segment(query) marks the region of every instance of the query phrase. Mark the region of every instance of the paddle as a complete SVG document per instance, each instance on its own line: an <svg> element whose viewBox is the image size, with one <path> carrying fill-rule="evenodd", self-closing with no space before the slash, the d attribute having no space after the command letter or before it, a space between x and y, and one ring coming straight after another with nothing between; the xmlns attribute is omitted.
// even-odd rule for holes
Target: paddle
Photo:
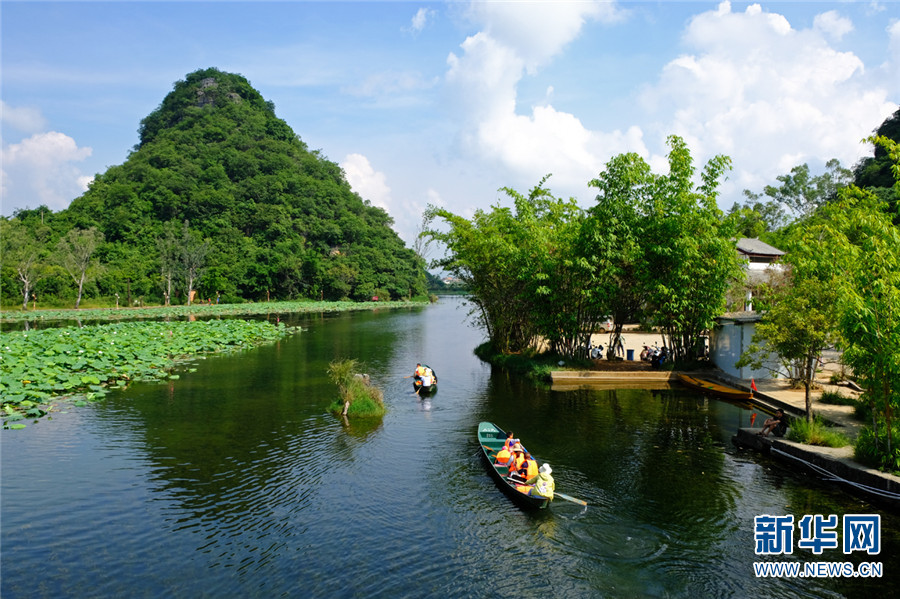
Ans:
<svg viewBox="0 0 900 599"><path fill-rule="evenodd" d="M571 502L575 503L579 505L586 506L587 502L580 499L575 498L559 492L554 492L554 497L558 497Z"/></svg>

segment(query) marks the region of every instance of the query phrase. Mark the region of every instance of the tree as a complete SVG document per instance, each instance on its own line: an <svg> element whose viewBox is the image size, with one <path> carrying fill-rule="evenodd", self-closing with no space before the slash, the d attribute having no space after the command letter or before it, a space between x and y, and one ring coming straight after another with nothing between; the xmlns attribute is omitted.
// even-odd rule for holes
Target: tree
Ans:
<svg viewBox="0 0 900 599"><path fill-rule="evenodd" d="M874 193L853 186L842 194L841 200L830 213L827 230L839 272L833 281L839 290L841 313L840 324L845 340L844 358L865 386L867 398L872 406L876 438L879 416L884 422L887 442L884 462L895 470L900 468L900 459L893 442L893 414L900 400L900 320L900 232L885 204ZM869 139L883 148L892 162L891 170L895 179L894 190L900 194L900 143L881 136Z"/></svg>
<svg viewBox="0 0 900 599"><path fill-rule="evenodd" d="M811 392L823 351L828 347L834 345L839 337L837 329L837 296L835 287L828 281L809 275L803 277L801 268L793 269L790 283L780 288L773 299L773 307L764 313L762 320L757 326L752 342L736 365L740 366L749 365L757 369L768 363L771 353L778 355L804 388L807 420L811 423L813 419ZM801 251L798 247L786 258L797 263L802 261Z"/></svg>
<svg viewBox="0 0 900 599"><path fill-rule="evenodd" d="M522 241L521 232L510 209L496 206L489 212L477 210L470 221L441 208L429 206L425 213L429 223L439 218L449 225L448 232L430 228L427 233L430 238L443 244L447 250L445 257L434 262L432 266L443 268L461 280L469 289L477 323L483 326L491 343L497 351L508 353L521 352L533 346L537 333L531 318L530 296L526 293L527 283L515 275L521 263L518 242Z"/></svg>
<svg viewBox="0 0 900 599"><path fill-rule="evenodd" d="M512 244L518 255L510 274L525 285L523 303L530 311L528 317L533 325L536 335L548 343L551 353L569 357L582 357L591 334L597 327L602 316L595 301L590 265L579 250L578 243L584 214L574 201L557 198L544 186L550 175L546 175L526 196L510 188L502 189L514 202L515 210Z"/></svg>
<svg viewBox="0 0 900 599"><path fill-rule="evenodd" d="M84 284L101 270L100 266L92 259L95 251L104 239L104 235L94 227L87 229L72 229L63 237L59 241L57 245L57 261L71 276L77 287L77 294L74 308L78 310L83 292Z"/></svg>
<svg viewBox="0 0 900 599"><path fill-rule="evenodd" d="M187 304L191 305L194 291L205 271L206 258L209 250L209 241L200 239L199 234L189 229L189 222L185 219L182 231L179 250L181 265L181 270L184 280L187 297Z"/></svg>
<svg viewBox="0 0 900 599"><path fill-rule="evenodd" d="M640 284L639 271L643 259L643 245L646 210L650 204L654 177L648 164L635 153L617 155L606 164L606 169L588 185L598 189L595 206L590 209L581 231L580 251L592 268L591 286L601 314L613 317L614 326L608 345L608 355L613 355L625 323L638 321L643 305L643 291Z"/></svg>
<svg viewBox="0 0 900 599"><path fill-rule="evenodd" d="M174 229L174 223L167 223L161 236L156 239L157 250L159 254L160 266L160 272L162 279L163 294L165 306L169 306L171 300L173 288L173 283L178 271L180 263L179 257L179 242Z"/></svg>
<svg viewBox="0 0 900 599"><path fill-rule="evenodd" d="M642 229L643 256L637 275L646 305L655 324L659 326L676 361L689 359L699 345L701 337L724 310L726 294L730 286L743 275L735 248L734 232L722 218L717 203L719 181L730 166L730 159L724 156L716 156L707 163L701 173L699 186L695 185L693 161L685 142L677 136L669 136L669 174L654 177L650 191L650 203L644 210L645 223Z"/></svg>
<svg viewBox="0 0 900 599"><path fill-rule="evenodd" d="M2 250L3 266L12 270L15 274L15 278L21 283L22 305L24 311L27 307L28 300L32 293L35 285L44 274L45 266L42 261L45 253L44 246L24 224L17 219L7 220L3 218L0 222L0 239L2 239Z"/></svg>

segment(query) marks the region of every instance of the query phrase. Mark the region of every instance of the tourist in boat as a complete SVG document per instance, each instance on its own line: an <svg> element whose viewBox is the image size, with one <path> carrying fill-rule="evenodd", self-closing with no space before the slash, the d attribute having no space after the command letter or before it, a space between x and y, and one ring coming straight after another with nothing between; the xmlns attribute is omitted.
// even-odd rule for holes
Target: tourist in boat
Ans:
<svg viewBox="0 0 900 599"><path fill-rule="evenodd" d="M771 418L765 420L762 430L756 434L759 435L768 437L770 433L774 433L778 437L784 436L787 426L785 415L783 410L779 408L776 410L775 415Z"/></svg>
<svg viewBox="0 0 900 599"><path fill-rule="evenodd" d="M512 455L513 455L510 449L505 445L497 452L495 460L495 465L500 466L507 466Z"/></svg>
<svg viewBox="0 0 900 599"><path fill-rule="evenodd" d="M531 485L530 495L544 497L552 500L554 495L555 487L555 481L551 475L552 469L549 464L545 462L540 468L537 474L526 481L526 485Z"/></svg>
<svg viewBox="0 0 900 599"><path fill-rule="evenodd" d="M513 432L508 432L508 434L505 442L504 447L511 452L514 448L515 444L519 442L519 440L515 438Z"/></svg>
<svg viewBox="0 0 900 599"><path fill-rule="evenodd" d="M512 476L520 469L524 462L524 449L520 443L516 443L513 449L513 455L509 461L508 476Z"/></svg>
<svg viewBox="0 0 900 599"><path fill-rule="evenodd" d="M421 377L425 375L426 371L425 367L422 366L421 363L417 363L417 365L414 374L415 377Z"/></svg>
<svg viewBox="0 0 900 599"><path fill-rule="evenodd" d="M539 471L537 464L529 452L525 451L524 454L524 459L521 466L518 468L516 472L510 475L510 477L517 482L521 482L523 483L537 475Z"/></svg>

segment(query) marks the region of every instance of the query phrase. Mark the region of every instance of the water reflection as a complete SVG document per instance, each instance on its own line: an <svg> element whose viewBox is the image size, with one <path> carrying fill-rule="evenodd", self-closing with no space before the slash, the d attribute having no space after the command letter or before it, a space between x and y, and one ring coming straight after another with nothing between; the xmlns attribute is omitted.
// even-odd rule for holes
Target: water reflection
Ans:
<svg viewBox="0 0 900 599"><path fill-rule="evenodd" d="M3 597L132 596L482 597L809 596L863 595L894 588L900 571L897 517L882 514L884 578L879 580L755 580L752 521L758 514L869 513L872 508L762 457L736 450L729 441L736 427L748 421L751 410L680 390L545 390L484 365L472 355L481 333L461 324L466 310L454 299L423 310L289 317L306 331L269 347L196 361L196 371L164 384L140 384L87 407L0 438L4 473L2 497ZM546 512L524 513L496 488L481 462L474 429L484 419L516 433L539 460L551 462L559 491L588 500L588 509L558 500ZM337 392L325 373L329 361L349 357L367 363L372 381L384 391L388 414L378 421L343 420L325 411ZM417 360L431 364L441 375L441 391L428 399L413 395L407 377ZM784 559L811 561L813 556L799 552ZM511 563L525 575L510 575Z"/></svg>

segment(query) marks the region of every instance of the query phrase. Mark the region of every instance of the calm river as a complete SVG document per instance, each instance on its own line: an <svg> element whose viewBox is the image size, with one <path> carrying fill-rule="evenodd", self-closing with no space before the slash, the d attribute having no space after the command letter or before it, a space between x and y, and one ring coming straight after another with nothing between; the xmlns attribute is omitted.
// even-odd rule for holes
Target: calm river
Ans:
<svg viewBox="0 0 900 599"><path fill-rule="evenodd" d="M551 392L517 380L480 362L471 352L483 335L465 323L464 300L449 298L424 308L295 318L306 330L273 346L199 361L169 384L137 384L96 404L66 411L21 431L2 431L2 597L510 597L871 597L890 595L900 582L900 519L754 454L736 451L729 438L750 416L745 410L680 389ZM883 578L758 579L753 575L755 515L864 514L882 514L880 555L827 549L819 556L798 548L776 561L872 561L882 563ZM559 491L589 501L587 509L558 499L546 513L524 513L499 492L481 463L474 431L484 419L516 432L539 459L551 462ZM390 410L381 422L344 422L324 411L336 394L324 371L331 360L345 357L363 360ZM418 360L430 364L441 378L437 395L423 402L413 394L409 376Z"/></svg>

